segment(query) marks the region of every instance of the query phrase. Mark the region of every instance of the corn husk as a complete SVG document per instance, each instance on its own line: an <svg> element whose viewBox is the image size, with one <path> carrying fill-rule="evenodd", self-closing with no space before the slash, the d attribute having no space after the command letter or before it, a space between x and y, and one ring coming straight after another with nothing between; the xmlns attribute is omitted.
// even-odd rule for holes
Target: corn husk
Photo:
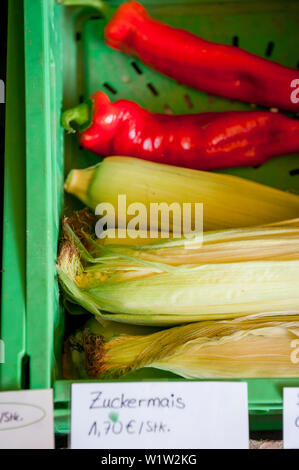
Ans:
<svg viewBox="0 0 299 470"><path fill-rule="evenodd" d="M102 379L117 378L127 373L149 367L171 372L189 379L214 378L299 377L299 318L290 316L286 322L283 317L270 317L266 319L253 317L228 321L208 321L175 327L153 333L150 328L115 324L103 327L95 320L89 321L84 329L69 338L64 357L64 372L66 378L98 378Z"/></svg>
<svg viewBox="0 0 299 470"><path fill-rule="evenodd" d="M299 218L262 226L205 232L200 236L195 236L191 239L165 240L153 241L150 237L150 233L145 234L143 238L135 239L131 237L128 230L125 238L114 238L114 232L107 230L105 236L96 242L101 246L108 246L116 253L132 256L141 259L156 262L162 261L171 265L246 261L253 260L290 260L299 259Z"/></svg>
<svg viewBox="0 0 299 470"><path fill-rule="evenodd" d="M114 222L118 222L118 195L126 195L127 206L137 202L144 204L149 215L151 203L178 203L183 211L183 203L203 203L203 225L205 231L224 228L243 227L269 223L299 217L299 196L282 191L231 175L194 170L155 163L135 158L114 156L106 158L96 166L80 170L76 168L70 172L65 183L65 190L79 198L85 204L94 210L99 203L110 203L116 210L116 220L111 221L110 226L114 226ZM125 218L126 227L131 218L128 214ZM192 212L192 226L194 226L194 213Z"/></svg>
<svg viewBox="0 0 299 470"><path fill-rule="evenodd" d="M60 249L57 269L61 285L68 299L80 305L101 319L144 325L172 325L183 323L196 322L200 320L234 318L251 314L276 313L295 314L299 313L299 293L298 222L288 222L270 227L259 227L242 231L209 232L203 244L206 251L197 246L197 239L168 240L157 244L154 251L152 245L132 247L124 246L102 246L89 234L83 236L84 244L66 220L64 226L65 240ZM220 241L225 244L230 243L231 249L221 247L215 252L209 248ZM250 241L254 241L254 247L249 250ZM246 258L246 249L252 254ZM192 256L198 257L194 263ZM162 250L167 250L167 257Z"/></svg>

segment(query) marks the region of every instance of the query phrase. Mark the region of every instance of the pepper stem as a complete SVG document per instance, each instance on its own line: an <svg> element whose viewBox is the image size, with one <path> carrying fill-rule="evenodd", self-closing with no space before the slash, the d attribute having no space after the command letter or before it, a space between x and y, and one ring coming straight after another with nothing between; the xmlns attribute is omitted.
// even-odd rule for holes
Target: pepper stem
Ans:
<svg viewBox="0 0 299 470"><path fill-rule="evenodd" d="M61 119L61 123L65 130L71 133L75 133L78 129L81 130L86 129L89 125L91 121L91 106L89 102L85 102L80 104L73 108L67 110L63 112ZM71 126L74 122L77 126L75 127Z"/></svg>
<svg viewBox="0 0 299 470"><path fill-rule="evenodd" d="M58 3L64 6L78 6L95 8L103 14L105 15L105 14L108 9L109 8L107 4L101 0L57 0L57 4Z"/></svg>

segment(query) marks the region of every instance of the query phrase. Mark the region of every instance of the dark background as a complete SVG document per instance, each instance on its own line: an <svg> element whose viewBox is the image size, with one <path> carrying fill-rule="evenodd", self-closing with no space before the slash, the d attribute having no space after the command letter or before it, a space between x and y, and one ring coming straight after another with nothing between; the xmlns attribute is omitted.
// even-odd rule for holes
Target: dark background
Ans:
<svg viewBox="0 0 299 470"><path fill-rule="evenodd" d="M0 247L0 266L2 266L2 253L3 211L3 200L4 178L4 159L5 137L5 104L0 104ZM1 0L0 21L0 79L6 83L6 63L7 41L7 22L8 0ZM0 284L0 294L1 292L1 282Z"/></svg>

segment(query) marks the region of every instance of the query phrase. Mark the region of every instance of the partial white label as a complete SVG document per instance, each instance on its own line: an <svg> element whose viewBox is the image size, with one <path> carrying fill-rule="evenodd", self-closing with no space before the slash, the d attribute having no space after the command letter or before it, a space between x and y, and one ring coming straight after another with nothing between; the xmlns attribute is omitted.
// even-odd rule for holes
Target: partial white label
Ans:
<svg viewBox="0 0 299 470"><path fill-rule="evenodd" d="M4 341L0 339L0 364L5 362L5 345Z"/></svg>
<svg viewBox="0 0 299 470"><path fill-rule="evenodd" d="M0 449L54 449L53 411L53 394L52 390L25 390L23 391L1 392L0 395Z"/></svg>
<svg viewBox="0 0 299 470"><path fill-rule="evenodd" d="M72 384L71 423L71 447L75 449L176 449L249 448L247 383L213 382L167 382L109 383L83 383Z"/></svg>
<svg viewBox="0 0 299 470"><path fill-rule="evenodd" d="M299 388L291 387L293 388L284 388L283 393L283 431L284 449L299 449Z"/></svg>
<svg viewBox="0 0 299 470"><path fill-rule="evenodd" d="M1 78L0 81L0 104L6 103L5 102L5 84L3 80Z"/></svg>

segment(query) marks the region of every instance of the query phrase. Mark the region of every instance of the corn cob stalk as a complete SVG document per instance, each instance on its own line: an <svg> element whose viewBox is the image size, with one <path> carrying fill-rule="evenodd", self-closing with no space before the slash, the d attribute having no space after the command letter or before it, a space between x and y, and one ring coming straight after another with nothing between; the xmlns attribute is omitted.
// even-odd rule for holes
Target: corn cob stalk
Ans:
<svg viewBox="0 0 299 470"><path fill-rule="evenodd" d="M266 320L253 317L228 321L207 321L172 328L152 333L148 328L139 328L116 324L105 329L95 320L89 321L83 331L79 331L69 339L64 358L64 369L66 378L87 378L117 378L128 372L139 370L146 367L151 367L168 371L189 379L210 378L290 377L299 377L299 366L294 345L299 337L299 318L289 316L287 321L280 317L271 317Z"/></svg>
<svg viewBox="0 0 299 470"><path fill-rule="evenodd" d="M192 240L170 240L158 243L153 255L147 251L148 246L135 247L135 251L130 252L130 247L117 247L101 246L86 234L85 247L73 231L68 223L63 224L67 239L62 245L58 261L58 273L62 287L70 300L79 304L101 319L144 325L172 325L210 319L221 319L268 312L299 313L299 295L298 282L299 276L298 237L294 222L266 227L262 227L249 230L246 239L244 231L223 231L222 240L232 240L232 244L241 239L246 244L251 235L260 243L253 249L255 261L235 261L232 254L221 254L221 248L215 256L213 252L203 254L206 260L192 264L189 255L180 253L179 265L176 265L176 255L178 248L188 251L197 253L200 259L200 249L189 251L186 247L196 244L196 237ZM263 250L264 243L269 238L273 245L273 260L268 246ZM239 258L246 259L246 245L242 245L242 251L236 250ZM212 232L208 234L208 241L219 239L220 235ZM165 263L164 260L163 249L169 250ZM275 260L282 254L287 260ZM278 246L274 247L276 234ZM150 256L147 260L143 258L143 254ZM286 250L282 242L286 238ZM289 243L294 245L289 252Z"/></svg>
<svg viewBox="0 0 299 470"><path fill-rule="evenodd" d="M137 202L143 203L150 214L150 203L159 203L164 202L168 204L176 202L182 206L183 203L203 203L204 230L210 230L222 228L243 227L261 224L298 217L299 213L299 200L298 196L233 176L174 167L127 157L108 157L96 166L81 170L72 170L67 177L64 190L76 196L93 210L101 202L112 203L117 213L118 203L118 195L126 195L127 205Z"/></svg>

